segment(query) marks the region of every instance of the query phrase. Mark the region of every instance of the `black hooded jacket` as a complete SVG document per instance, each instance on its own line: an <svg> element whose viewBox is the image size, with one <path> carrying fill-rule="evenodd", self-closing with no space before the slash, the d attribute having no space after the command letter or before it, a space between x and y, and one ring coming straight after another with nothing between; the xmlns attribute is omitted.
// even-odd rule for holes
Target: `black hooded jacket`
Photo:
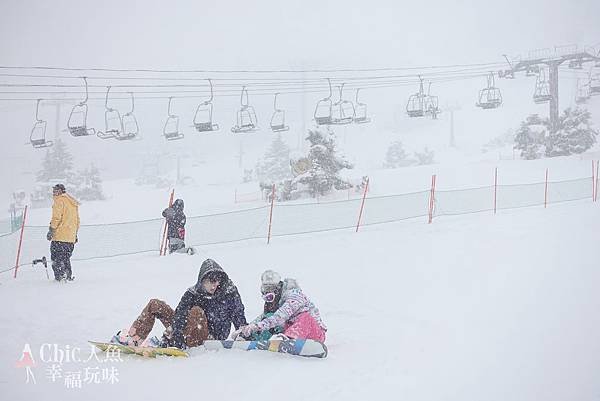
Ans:
<svg viewBox="0 0 600 401"><path fill-rule="evenodd" d="M202 264L199 273L197 283L185 292L175 311L173 326L173 345L179 348L185 348L183 330L187 323L188 313L193 306L200 306L204 311L208 321L208 330L214 339L223 340L228 338L232 322L236 329L247 324L243 305L238 290L220 266L213 259L206 259ZM204 292L201 281L208 273L217 271L222 275L221 283L213 295Z"/></svg>
<svg viewBox="0 0 600 401"><path fill-rule="evenodd" d="M183 200L177 199L171 207L167 208L162 212L162 216L166 218L168 226L167 238L178 238L183 240L185 239L182 235L185 231L186 217L184 213L184 205Z"/></svg>

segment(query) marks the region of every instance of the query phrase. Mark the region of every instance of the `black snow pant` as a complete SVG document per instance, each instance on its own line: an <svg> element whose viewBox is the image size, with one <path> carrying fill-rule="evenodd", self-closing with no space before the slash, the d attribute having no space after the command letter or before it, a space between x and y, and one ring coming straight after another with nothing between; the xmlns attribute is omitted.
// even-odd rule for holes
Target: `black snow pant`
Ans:
<svg viewBox="0 0 600 401"><path fill-rule="evenodd" d="M74 248L74 243L56 241L52 241L50 247L52 266L56 280L60 280L65 278L69 280L72 278L72 272L70 259Z"/></svg>
<svg viewBox="0 0 600 401"><path fill-rule="evenodd" d="M185 252L185 244L183 240L179 238L169 238L169 253L178 252ZM184 251L179 251L182 250Z"/></svg>

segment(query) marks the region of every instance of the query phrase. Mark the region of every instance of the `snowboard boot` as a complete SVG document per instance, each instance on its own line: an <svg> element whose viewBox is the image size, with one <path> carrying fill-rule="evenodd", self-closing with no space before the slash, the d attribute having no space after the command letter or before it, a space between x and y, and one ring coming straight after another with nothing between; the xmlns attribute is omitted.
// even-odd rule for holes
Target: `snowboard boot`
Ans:
<svg viewBox="0 0 600 401"><path fill-rule="evenodd" d="M111 343L123 345L128 346L138 346L138 345L140 338L136 336L134 337L130 336L128 333L129 330L126 329L118 331L110 340Z"/></svg>

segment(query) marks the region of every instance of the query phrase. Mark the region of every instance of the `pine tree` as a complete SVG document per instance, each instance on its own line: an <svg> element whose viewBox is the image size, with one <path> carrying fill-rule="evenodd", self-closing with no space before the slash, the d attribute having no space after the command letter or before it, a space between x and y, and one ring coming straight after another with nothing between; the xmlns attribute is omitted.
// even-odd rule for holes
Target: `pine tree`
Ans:
<svg viewBox="0 0 600 401"><path fill-rule="evenodd" d="M557 129L549 134L546 140L546 148L545 153L547 157L563 156L583 153L595 144L598 132L592 129L590 119L591 115L587 110L578 108L575 109L567 108L559 118Z"/></svg>
<svg viewBox="0 0 600 401"><path fill-rule="evenodd" d="M541 157L542 153L542 148L545 142L548 123L547 121L540 118L536 113L527 117L521 124L515 135L515 140L514 149L521 150L521 157L528 160L537 159Z"/></svg>
<svg viewBox="0 0 600 401"><path fill-rule="evenodd" d="M290 164L290 150L279 133L274 139L264 157L262 162L258 163L257 168L257 173L261 181L265 183L273 183L290 178L291 177Z"/></svg>
<svg viewBox="0 0 600 401"><path fill-rule="evenodd" d="M395 141L389 145L386 155L386 160L384 164L384 168L394 168L403 167L409 165L410 161L406 161L407 155L404 149L401 141Z"/></svg>
<svg viewBox="0 0 600 401"><path fill-rule="evenodd" d="M83 170L80 175L83 181L77 191L79 199L84 200L101 200L105 199L102 189L102 181L100 175L100 170L93 164L91 164L90 167Z"/></svg>
<svg viewBox="0 0 600 401"><path fill-rule="evenodd" d="M417 160L417 164L420 165L426 165L433 164L434 162L434 152L426 147L425 147L422 152L416 152L414 153Z"/></svg>
<svg viewBox="0 0 600 401"><path fill-rule="evenodd" d="M50 180L66 180L72 172L71 172L73 164L73 158L64 142L59 139L56 139L52 147L48 148L42 165L42 169L37 174L35 179L39 182L46 182Z"/></svg>
<svg viewBox="0 0 600 401"><path fill-rule="evenodd" d="M293 183L299 183L307 185L312 196L324 195L333 189L346 189L353 186L339 177L339 173L343 168L352 169L353 165L340 156L336 155L335 136L331 133L323 133L317 130L310 130L307 139L311 144L307 158L310 162L310 168L304 173L294 178Z"/></svg>

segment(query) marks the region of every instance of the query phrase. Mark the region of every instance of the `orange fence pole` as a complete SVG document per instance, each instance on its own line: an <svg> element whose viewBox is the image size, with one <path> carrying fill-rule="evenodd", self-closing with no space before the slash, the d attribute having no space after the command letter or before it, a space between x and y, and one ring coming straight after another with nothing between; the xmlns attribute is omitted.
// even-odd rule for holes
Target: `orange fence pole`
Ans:
<svg viewBox="0 0 600 401"><path fill-rule="evenodd" d="M15 266L14 271L14 278L18 277L17 276L17 272L19 264L21 248L22 246L22 242L25 224L27 214L28 206L26 205L24 210L22 223L19 241L17 253Z"/></svg>
<svg viewBox="0 0 600 401"><path fill-rule="evenodd" d="M268 237L267 244L271 243L270 242L271 234L272 220L274 204L275 194L275 184L273 184L272 189L271 200L270 213L269 220L268 233Z"/></svg>
<svg viewBox="0 0 600 401"><path fill-rule="evenodd" d="M592 199L593 203L595 200L595 187L596 183L595 174L595 162L596 161L592 160Z"/></svg>
<svg viewBox="0 0 600 401"><path fill-rule="evenodd" d="M367 178L365 185L360 209L358 219L356 228L355 232L358 232L363 212L366 196L368 190L369 182L369 178Z"/></svg>
<svg viewBox="0 0 600 401"><path fill-rule="evenodd" d="M545 178L545 191L544 208L548 207L547 206L547 201L548 183L548 168L546 169Z"/></svg>
<svg viewBox="0 0 600 401"><path fill-rule="evenodd" d="M497 181L498 173L498 169L496 166L495 170L494 181L494 204L493 202L494 208L494 214L496 214L497 208Z"/></svg>
<svg viewBox="0 0 600 401"><path fill-rule="evenodd" d="M433 215L433 211L435 203L435 198L434 200L435 194L435 192L436 174L432 175L432 180L430 193L429 206L429 219L428 224L432 223Z"/></svg>
<svg viewBox="0 0 600 401"><path fill-rule="evenodd" d="M594 194L594 201L595 203L598 199L598 164L600 164L600 160L596 160L596 191Z"/></svg>
<svg viewBox="0 0 600 401"><path fill-rule="evenodd" d="M161 241L160 256L166 255L167 241L168 239L166 238L167 230L167 226L168 226L166 218L165 217L165 221L163 225L163 235ZM173 189L170 195L169 203L169 207L171 207L173 202L174 194L174 189Z"/></svg>

